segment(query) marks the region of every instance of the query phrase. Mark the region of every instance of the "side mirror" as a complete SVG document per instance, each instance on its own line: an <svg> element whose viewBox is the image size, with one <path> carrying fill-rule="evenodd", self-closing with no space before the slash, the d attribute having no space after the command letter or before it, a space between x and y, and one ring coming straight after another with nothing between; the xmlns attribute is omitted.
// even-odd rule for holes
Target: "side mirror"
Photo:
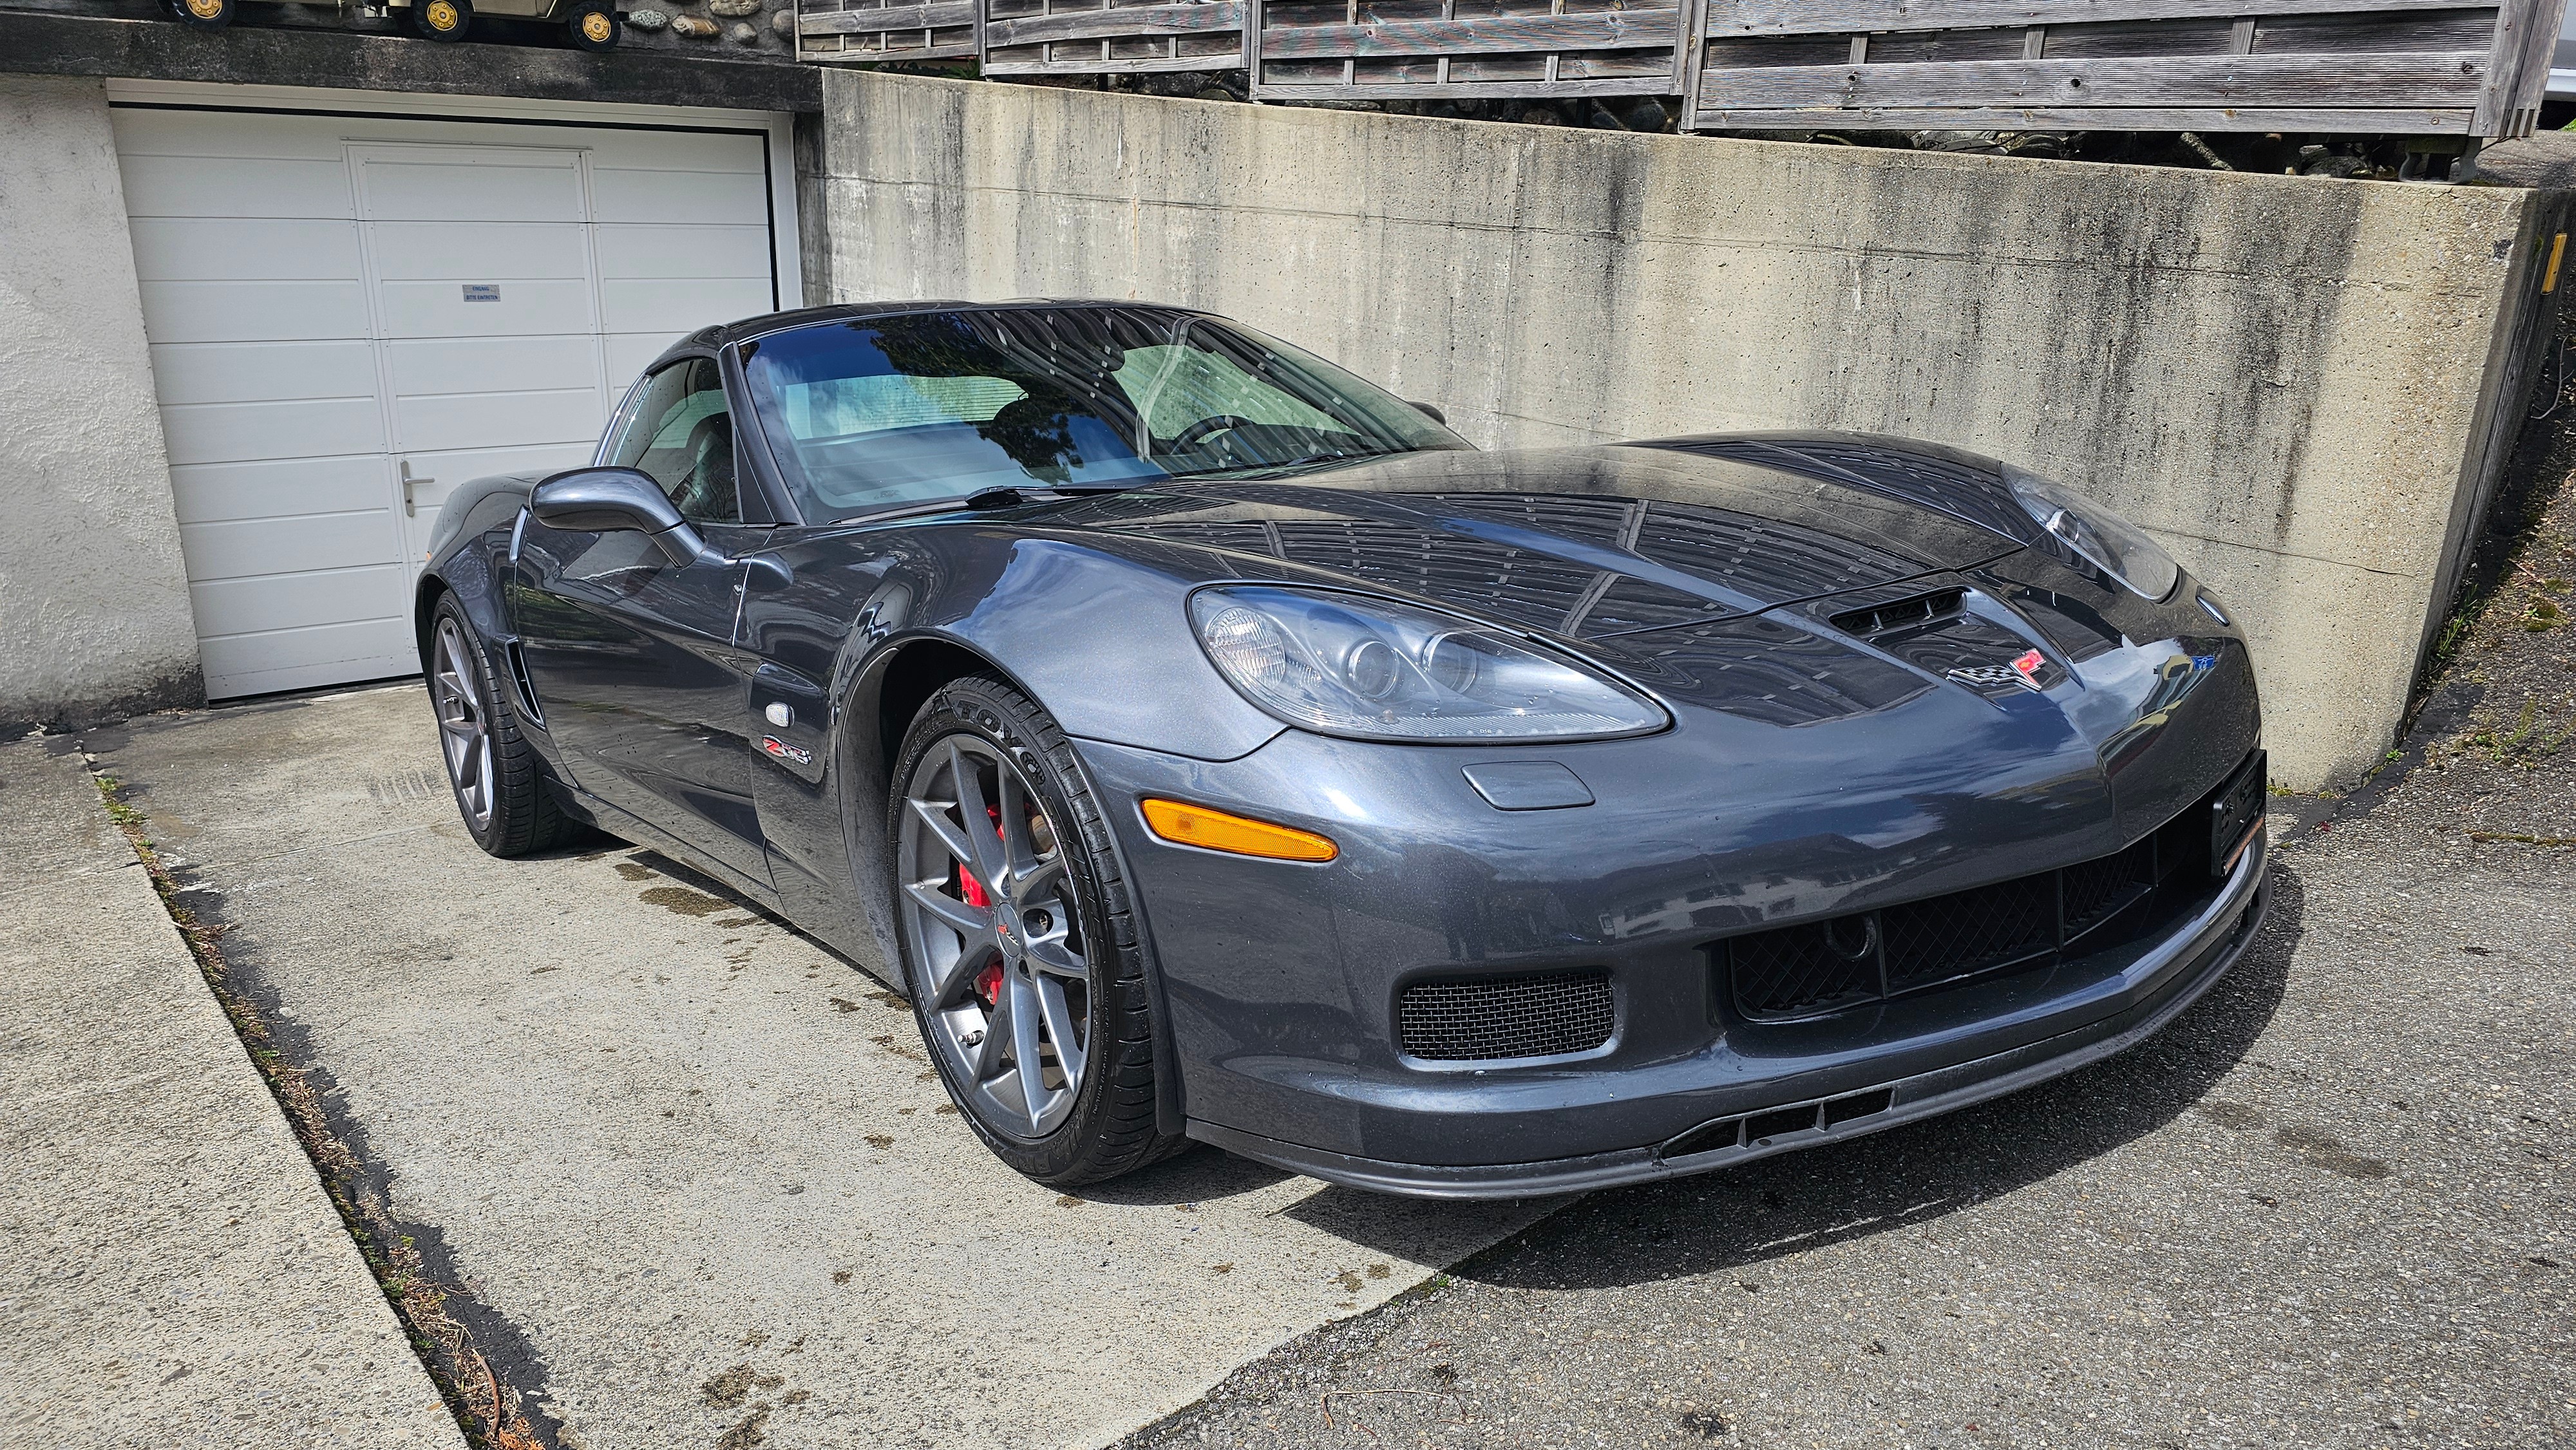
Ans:
<svg viewBox="0 0 2576 1450"><path fill-rule="evenodd" d="M637 531L651 535L676 565L693 562L708 552L703 540L683 519L652 477L632 468L596 467L571 470L546 478L531 492L529 508L534 519L550 527L573 532Z"/></svg>
<svg viewBox="0 0 2576 1450"><path fill-rule="evenodd" d="M1412 401L1410 405L1439 424L1445 427L1447 422L1444 411L1437 406L1428 402Z"/></svg>

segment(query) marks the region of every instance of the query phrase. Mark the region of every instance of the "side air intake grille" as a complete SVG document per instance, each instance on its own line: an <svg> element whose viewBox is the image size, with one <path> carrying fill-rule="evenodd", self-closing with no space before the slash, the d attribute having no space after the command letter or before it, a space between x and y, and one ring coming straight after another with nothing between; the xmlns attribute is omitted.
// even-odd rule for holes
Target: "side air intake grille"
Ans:
<svg viewBox="0 0 2576 1450"><path fill-rule="evenodd" d="M1552 974L1424 981L1405 987L1398 999L1399 1039L1403 1052L1419 1060L1452 1061L1548 1057L1587 1052L1606 1044L1614 1027L1614 1011L1608 971L1593 969Z"/></svg>
<svg viewBox="0 0 2576 1450"><path fill-rule="evenodd" d="M1833 628L1853 637L1864 637L1957 614L1963 608L1964 590L1949 589L1832 615L1829 622Z"/></svg>
<svg viewBox="0 0 2576 1450"><path fill-rule="evenodd" d="M1737 1010L1754 1021L1795 1020L1935 988L2009 968L2035 967L2088 949L2077 944L2119 919L2154 927L2193 908L2212 874L2211 805L2225 803L2226 786L2123 851L2075 865L1946 895L1731 938L1717 945ZM2238 775L2262 768L2259 754ZM2225 828L2232 837L2247 828L2239 821Z"/></svg>

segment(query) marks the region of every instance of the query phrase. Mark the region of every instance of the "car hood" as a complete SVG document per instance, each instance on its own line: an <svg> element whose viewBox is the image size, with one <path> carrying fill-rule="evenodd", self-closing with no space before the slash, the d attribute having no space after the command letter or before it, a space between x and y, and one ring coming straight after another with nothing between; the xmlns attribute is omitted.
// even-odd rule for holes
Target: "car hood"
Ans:
<svg viewBox="0 0 2576 1450"><path fill-rule="evenodd" d="M1857 434L1717 435L1564 449L1411 454L1305 477L1188 482L1084 500L1052 514L1096 543L1186 580L1261 579L1399 594L1554 636L1674 705L1708 711L1742 752L1763 748L1732 733L1747 726L1801 729L1868 720L1865 750L1888 759L1911 758L1905 740L1945 750L1983 730L2012 734L2015 759L2098 751L2100 769L2136 753L2170 720L2211 708L2240 717L2229 748L2250 750L2255 704L2241 641L2184 600L2144 601L2063 554L2018 507L1995 461L1931 445Z"/></svg>
<svg viewBox="0 0 2576 1450"><path fill-rule="evenodd" d="M1186 482L1084 501L1050 521L1239 554L1258 574L1279 574L1403 594L1564 637L1590 640L1749 616L1787 605L1974 568L2025 546L2030 528L1989 460L1923 445L1842 433L1715 436L1559 449L1414 453L1299 477Z"/></svg>

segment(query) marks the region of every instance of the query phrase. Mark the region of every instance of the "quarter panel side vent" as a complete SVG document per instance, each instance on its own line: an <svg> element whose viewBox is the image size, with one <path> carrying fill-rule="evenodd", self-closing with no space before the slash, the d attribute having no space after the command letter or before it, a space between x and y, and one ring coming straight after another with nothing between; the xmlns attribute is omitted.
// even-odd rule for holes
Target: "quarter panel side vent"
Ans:
<svg viewBox="0 0 2576 1450"><path fill-rule="evenodd" d="M521 712L542 729L546 723L534 692L531 678L527 670L521 645L517 640L511 640L503 648Z"/></svg>

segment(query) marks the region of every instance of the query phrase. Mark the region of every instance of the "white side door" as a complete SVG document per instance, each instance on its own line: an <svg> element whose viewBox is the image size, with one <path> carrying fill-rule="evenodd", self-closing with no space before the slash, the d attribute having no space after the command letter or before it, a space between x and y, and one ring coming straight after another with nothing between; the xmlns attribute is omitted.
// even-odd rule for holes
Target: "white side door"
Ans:
<svg viewBox="0 0 2576 1450"><path fill-rule="evenodd" d="M588 459L609 407L585 155L579 150L497 147L351 145L348 154L358 212L394 493L402 513L408 579L421 568L442 501L457 484L488 474L557 471Z"/></svg>

